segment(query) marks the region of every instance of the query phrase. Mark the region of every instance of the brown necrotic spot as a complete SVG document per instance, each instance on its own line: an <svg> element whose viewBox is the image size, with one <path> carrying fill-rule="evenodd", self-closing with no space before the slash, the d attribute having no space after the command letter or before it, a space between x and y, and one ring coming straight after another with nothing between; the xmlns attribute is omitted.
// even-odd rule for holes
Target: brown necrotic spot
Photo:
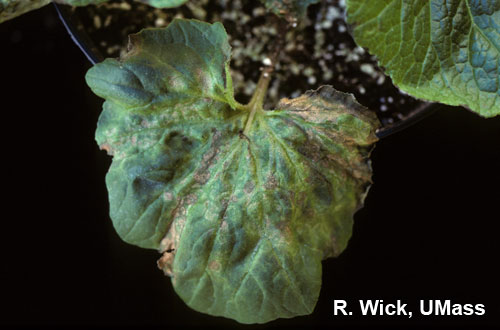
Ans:
<svg viewBox="0 0 500 330"><path fill-rule="evenodd" d="M100 150L102 150L106 151L108 155L112 156L113 154L113 149L112 149L110 144L106 143L104 143L99 146Z"/></svg>
<svg viewBox="0 0 500 330"><path fill-rule="evenodd" d="M243 189L246 194L248 194L252 193L255 188L255 184L252 180L248 180L250 181L247 181Z"/></svg>
<svg viewBox="0 0 500 330"><path fill-rule="evenodd" d="M175 253L166 251L167 252L164 252L161 258L157 261L157 265L159 269L161 269L164 273L166 275L170 277L173 277L173 263L175 255Z"/></svg>
<svg viewBox="0 0 500 330"><path fill-rule="evenodd" d="M184 205L192 205L197 202L198 198L198 196L194 194L190 194L186 196L183 202L184 202Z"/></svg>
<svg viewBox="0 0 500 330"><path fill-rule="evenodd" d="M221 267L219 262L214 260L212 261L208 264L208 268L213 271L218 271L220 268Z"/></svg>
<svg viewBox="0 0 500 330"><path fill-rule="evenodd" d="M168 202L173 200L173 194L170 192L164 192L163 195L163 199Z"/></svg>
<svg viewBox="0 0 500 330"><path fill-rule="evenodd" d="M274 175L269 175L267 178L266 183L265 181L264 186L266 189L273 190L279 186L278 182Z"/></svg>
<svg viewBox="0 0 500 330"><path fill-rule="evenodd" d="M202 171L195 173L193 177L196 182L203 185L204 184L209 180L211 175L210 174L208 171Z"/></svg>

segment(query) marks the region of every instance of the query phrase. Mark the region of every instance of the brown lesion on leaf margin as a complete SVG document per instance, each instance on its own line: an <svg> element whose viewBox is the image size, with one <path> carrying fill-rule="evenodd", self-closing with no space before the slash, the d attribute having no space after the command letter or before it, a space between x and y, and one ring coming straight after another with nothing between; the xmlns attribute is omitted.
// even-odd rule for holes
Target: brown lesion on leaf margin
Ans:
<svg viewBox="0 0 500 330"><path fill-rule="evenodd" d="M181 233L185 223L185 218L181 218L177 221L174 221L171 225L169 230L166 235L161 241L159 250L162 256L157 262L158 268L162 270L164 274L170 277L174 277L173 268L174 260L177 246L180 239L180 233Z"/></svg>
<svg viewBox="0 0 500 330"><path fill-rule="evenodd" d="M186 221L185 214L185 206L184 208L185 201L181 200L176 207L172 210L171 215L172 221L168 230L164 238L160 241L159 252L162 253L162 257L157 261L158 268L162 270L164 274L170 277L174 277L173 269L173 265L176 251L178 243L184 227Z"/></svg>
<svg viewBox="0 0 500 330"><path fill-rule="evenodd" d="M173 263L175 255L175 251L173 248L172 250L168 250L164 252L162 256L157 262L158 268L162 270L163 270L164 274L170 277L173 277Z"/></svg>
<svg viewBox="0 0 500 330"><path fill-rule="evenodd" d="M182 234L186 221L186 210L187 206L196 203L198 198L196 194L188 194L180 200L175 208L171 211L170 219L173 219L168 229L166 234L160 243L159 251L163 255L157 262L158 267L169 277L175 277L173 268L176 250ZM213 140L211 144L211 148L203 156L198 170L193 175L194 182L201 184L205 184L210 178L209 168L219 159L220 144L222 136L221 132L213 130ZM166 200L172 200L174 197L171 192L164 192L163 197Z"/></svg>
<svg viewBox="0 0 500 330"><path fill-rule="evenodd" d="M129 58L134 56L135 55L141 50L142 44L142 37L140 36L141 32L134 34L130 34L128 38L127 51L127 52L120 57L120 62L124 62L125 61Z"/></svg>
<svg viewBox="0 0 500 330"><path fill-rule="evenodd" d="M316 124L330 122L336 122L337 118L343 114L349 114L371 125L372 129L364 144L369 146L379 140L375 133L380 124L374 112L363 106L357 102L352 94L344 93L336 90L331 86L326 85L320 87L316 90L311 90L297 98L291 99L283 98L276 108L298 116L307 122ZM353 137L346 134L329 130L329 134L332 138L341 139L345 142L350 143L354 143Z"/></svg>
<svg viewBox="0 0 500 330"><path fill-rule="evenodd" d="M104 143L100 145L99 146L100 150L102 150L106 151L109 156L112 156L113 154L114 153L112 148L110 144L108 143Z"/></svg>
<svg viewBox="0 0 500 330"><path fill-rule="evenodd" d="M330 86L322 86L316 90L309 91L300 97L293 99L282 99L277 108L299 117L306 122L315 125L311 127L307 126L300 129L307 135L308 142L298 148L299 152L312 161L326 168L336 168L342 170L355 179L365 182L371 182L371 170L368 159L371 147L378 139L375 133L380 124L374 112L359 104L351 94L344 93L337 91ZM324 127L320 124L337 122L338 118L344 114L348 114L368 124L371 128L364 140L352 136L347 132ZM318 132L336 142L341 143L355 156L346 158L325 152L320 141L316 141ZM285 119L289 125L295 125L291 119ZM367 148L364 151L360 149L360 154L354 151L359 148Z"/></svg>

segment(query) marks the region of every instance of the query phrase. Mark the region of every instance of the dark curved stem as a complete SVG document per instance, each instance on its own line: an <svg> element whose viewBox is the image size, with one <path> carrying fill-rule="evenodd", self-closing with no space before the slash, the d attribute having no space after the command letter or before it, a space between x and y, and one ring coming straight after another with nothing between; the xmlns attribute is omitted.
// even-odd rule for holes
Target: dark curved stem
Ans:
<svg viewBox="0 0 500 330"><path fill-rule="evenodd" d="M103 57L94 45L83 29L77 27L74 23L75 19L70 17L72 16L69 9L67 7L58 5L55 3L53 3L59 17L72 39L75 43L85 55L90 62L94 65L102 61Z"/></svg>
<svg viewBox="0 0 500 330"><path fill-rule="evenodd" d="M437 103L432 103L426 102L416 107L407 117L400 121L392 125L385 127L379 129L376 133L377 137L380 139L384 138L400 131L414 124L432 114L441 106Z"/></svg>

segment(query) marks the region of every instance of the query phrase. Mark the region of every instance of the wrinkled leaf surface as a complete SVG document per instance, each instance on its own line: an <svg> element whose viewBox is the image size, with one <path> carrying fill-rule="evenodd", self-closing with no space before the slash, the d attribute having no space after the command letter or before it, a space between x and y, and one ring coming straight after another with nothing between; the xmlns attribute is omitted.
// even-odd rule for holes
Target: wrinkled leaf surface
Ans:
<svg viewBox="0 0 500 330"><path fill-rule="evenodd" d="M347 0L348 22L353 25L355 41L377 56L381 65L385 67L397 86L412 95L424 99L454 105L463 105L487 118L500 114L500 0L432 0L428 1L398 0L379 0L375 1L355 0Z"/></svg>
<svg viewBox="0 0 500 330"><path fill-rule="evenodd" d="M90 69L86 77L89 85L96 94L106 99L96 133L97 143L114 158L106 179L110 204L110 214L117 232L125 241L142 247L157 249L164 254L158 264L171 278L175 290L188 305L201 312L228 317L243 323L262 323L281 317L290 317L311 313L318 298L321 282L321 260L342 253L351 235L353 213L360 207L370 181L369 151L376 138L374 134L378 122L373 114L355 102L352 96L325 87L291 100L283 99L274 111L258 111L247 135L241 134L249 116L248 109L234 101L229 71L230 47L223 26L191 20L175 20L165 29L150 29L131 36L129 53L120 60L108 59Z"/></svg>

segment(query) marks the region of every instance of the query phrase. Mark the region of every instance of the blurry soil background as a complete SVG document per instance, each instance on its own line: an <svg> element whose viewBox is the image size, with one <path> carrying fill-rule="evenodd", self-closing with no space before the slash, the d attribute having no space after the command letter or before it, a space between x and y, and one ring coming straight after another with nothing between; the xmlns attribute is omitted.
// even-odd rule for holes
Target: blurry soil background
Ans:
<svg viewBox="0 0 500 330"><path fill-rule="evenodd" d="M126 52L128 35L149 27L165 27L175 18L193 18L212 23L221 22L227 31L232 49L232 59L231 66L236 99L241 103L247 103L252 95L260 74L260 69L270 56L272 46L284 38L284 45L280 53L270 86L265 107L272 110L281 98L294 98L311 89L316 89L322 85L331 85L338 90L354 94L359 102L377 113L384 127L405 118L420 102L409 96L400 92L384 74L382 69L377 66L376 59L354 43L344 20L345 4L343 0L324 0L309 7L307 16L294 28L290 26L283 35L279 25L283 20L266 11L259 1L237 0L190 0L182 7L170 9L158 9L133 1L112 1L101 5L76 8L75 12L92 40L105 57L118 57Z"/></svg>
<svg viewBox="0 0 500 330"><path fill-rule="evenodd" d="M0 327L13 326L35 327L60 325L81 326L185 326L220 329L261 329L321 326L329 329L369 325L422 328L460 326L473 329L500 326L499 278L500 242L499 200L500 174L500 118L484 119L462 108L444 107L431 116L400 132L379 141L372 154L374 183L361 210L356 213L353 235L346 250L340 257L323 261L323 283L318 303L312 315L252 326L242 326L231 320L204 315L188 308L173 291L170 281L156 268L157 252L128 245L119 239L109 219L107 193L104 179L111 160L94 142L94 133L103 100L94 95L85 84L84 75L91 65L73 42L58 19L54 8L48 6L0 25L0 33L2 140L2 193L0 288ZM485 304L485 316L418 316L419 299L449 299L454 303ZM360 315L357 299L381 299L392 304L400 298L413 312L413 317L370 317ZM348 299L354 315L342 317L333 315L333 299Z"/></svg>

